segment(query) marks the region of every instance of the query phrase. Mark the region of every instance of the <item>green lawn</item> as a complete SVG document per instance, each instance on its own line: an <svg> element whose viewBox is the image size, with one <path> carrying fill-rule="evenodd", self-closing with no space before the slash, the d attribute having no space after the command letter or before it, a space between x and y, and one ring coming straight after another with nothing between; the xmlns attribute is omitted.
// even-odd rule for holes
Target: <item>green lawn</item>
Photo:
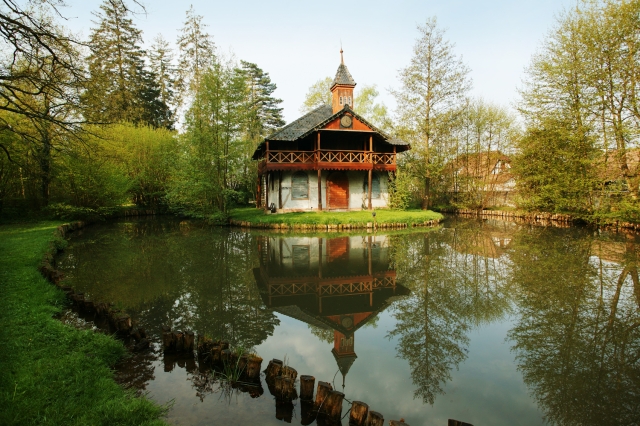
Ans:
<svg viewBox="0 0 640 426"><path fill-rule="evenodd" d="M81 331L63 324L52 317L64 306L65 298L63 293L44 279L37 270L59 223L46 222L37 224L0 226L0 340L3 344L0 359L0 425L161 425L164 410L148 400L136 397L126 392L113 380L110 368L125 352L121 343L109 336L89 331Z"/></svg>
<svg viewBox="0 0 640 426"><path fill-rule="evenodd" d="M298 225L305 224L345 224L366 226L367 222L373 222L372 212L368 211L334 212L295 212L279 214L266 214L263 210L254 208L233 209L229 215L231 220L238 221L244 221L256 223ZM405 211L389 210L376 210L376 220L378 224L387 223L405 223L410 225L419 224L433 220L440 220L444 217L442 214L427 210L409 210Z"/></svg>

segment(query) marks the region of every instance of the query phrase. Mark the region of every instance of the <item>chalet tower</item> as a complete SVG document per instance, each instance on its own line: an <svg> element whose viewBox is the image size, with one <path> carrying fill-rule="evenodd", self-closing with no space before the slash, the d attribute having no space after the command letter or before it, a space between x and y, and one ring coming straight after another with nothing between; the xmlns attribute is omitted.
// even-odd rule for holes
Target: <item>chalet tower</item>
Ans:
<svg viewBox="0 0 640 426"><path fill-rule="evenodd" d="M344 63L342 48L340 52L341 56L341 63L338 69L334 80L331 87L332 97L332 111L334 114L343 109L346 104L353 110L354 89L356 84Z"/></svg>
<svg viewBox="0 0 640 426"><path fill-rule="evenodd" d="M396 173L396 155L411 148L406 142L392 137L376 127L354 111L354 90L356 83L344 62L343 53L341 49L341 61L331 86L332 104L320 106L267 137L256 149L252 158L258 161L258 189L257 206L275 212L325 210L358 210L388 207L388 185L390 174Z"/></svg>

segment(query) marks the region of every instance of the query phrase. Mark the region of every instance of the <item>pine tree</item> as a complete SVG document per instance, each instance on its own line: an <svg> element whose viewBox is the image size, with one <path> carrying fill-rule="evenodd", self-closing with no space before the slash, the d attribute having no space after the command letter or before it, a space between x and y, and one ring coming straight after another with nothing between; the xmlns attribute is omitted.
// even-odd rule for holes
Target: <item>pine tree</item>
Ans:
<svg viewBox="0 0 640 426"><path fill-rule="evenodd" d="M150 70L155 76L159 92L159 101L169 108L175 108L176 95L175 91L176 87L176 70L173 64L173 53L167 41L159 34L155 39L150 51L149 56ZM175 111L170 109L169 114L169 119L173 122Z"/></svg>
<svg viewBox="0 0 640 426"><path fill-rule="evenodd" d="M246 103L247 105L247 128L248 138L254 142L258 142L267 135L285 124L282 114L282 108L278 106L283 101L272 96L277 87L271 80L268 73L265 72L255 64L241 60L241 68L246 81L248 91Z"/></svg>
<svg viewBox="0 0 640 426"><path fill-rule="evenodd" d="M196 96L199 89L202 76L212 64L214 59L215 47L212 37L206 31L206 25L202 23L203 16L196 15L192 6L186 13L186 20L177 41L179 52L178 77L177 81L178 93L178 103L181 105L187 102L187 98Z"/></svg>
<svg viewBox="0 0 640 426"><path fill-rule="evenodd" d="M89 42L92 53L88 57L90 77L84 97L88 120L106 123L130 121L136 123L148 124L157 127L167 127L168 107L159 99L160 91L154 74L145 69L145 51L140 47L142 43L142 32L136 28L129 15L129 11L122 2L115 0L105 0L100 7L101 11L95 14L98 19L97 27L93 29Z"/></svg>

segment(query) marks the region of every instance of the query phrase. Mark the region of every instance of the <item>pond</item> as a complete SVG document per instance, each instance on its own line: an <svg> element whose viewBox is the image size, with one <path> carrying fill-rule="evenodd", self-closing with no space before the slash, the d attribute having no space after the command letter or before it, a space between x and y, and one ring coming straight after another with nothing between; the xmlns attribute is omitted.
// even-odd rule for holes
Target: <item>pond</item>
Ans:
<svg viewBox="0 0 640 426"><path fill-rule="evenodd" d="M640 424L640 283L638 278L639 244L635 236L600 232L582 228L543 228L498 221L448 220L442 228L390 233L310 234L275 233L208 227L195 223L153 219L116 222L87 228L75 234L57 262L71 286L98 300L110 301L128 312L153 338L152 348L120 364L117 373L120 382L144 392L157 403L173 403L167 421L179 425L305 424L298 401L291 410L276 409L276 401L265 384L260 392L244 392L213 379L194 357L163 356L161 341L162 325L230 341L231 346L253 350L263 358L263 370L271 358L284 359L302 375L312 375L344 393L343 414L348 413L349 401L363 401L387 420L404 418L410 426L445 425L450 418L477 425L614 425Z"/></svg>

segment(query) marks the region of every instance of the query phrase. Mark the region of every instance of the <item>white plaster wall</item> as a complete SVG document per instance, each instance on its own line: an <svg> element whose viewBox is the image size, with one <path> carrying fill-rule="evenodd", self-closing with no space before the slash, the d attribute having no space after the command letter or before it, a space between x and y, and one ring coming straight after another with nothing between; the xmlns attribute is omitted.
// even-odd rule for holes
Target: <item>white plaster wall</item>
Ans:
<svg viewBox="0 0 640 426"><path fill-rule="evenodd" d="M358 171L347 173L349 180L349 209L368 209L367 195L364 191L364 185L365 179L368 179L368 172ZM378 172L377 175L379 177L380 185L380 198L372 198L372 208L386 208L388 205L388 174L385 172Z"/></svg>
<svg viewBox="0 0 640 426"><path fill-rule="evenodd" d="M302 200L293 200L291 197L291 188L293 172L282 172L282 210L318 210L318 202L317 173L315 170L307 172L309 180L309 198ZM355 210L368 209L368 203L364 191L363 184L369 172L357 171L346 172L349 182L349 209ZM380 198L372 198L372 208L384 208L388 206L389 197L388 192L388 174L383 172L378 172L378 176L380 180ZM267 207L273 203L277 208L279 207L278 194L280 184L277 173L273 173L273 187L269 181L267 193ZM327 190L326 184L327 177L332 171L323 171L321 180L322 200L322 208L326 210Z"/></svg>

